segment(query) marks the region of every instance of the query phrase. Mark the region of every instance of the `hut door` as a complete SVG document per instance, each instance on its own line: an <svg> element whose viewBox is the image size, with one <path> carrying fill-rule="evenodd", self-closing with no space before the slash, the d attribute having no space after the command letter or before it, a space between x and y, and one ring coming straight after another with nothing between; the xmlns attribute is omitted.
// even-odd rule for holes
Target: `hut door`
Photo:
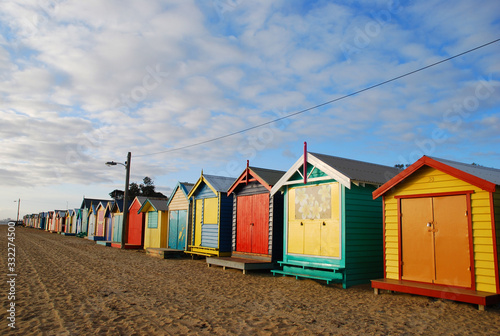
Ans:
<svg viewBox="0 0 500 336"><path fill-rule="evenodd" d="M269 224L269 195L266 193L247 196L239 196L237 199L237 217L236 250L240 252L245 252L263 254L268 254Z"/></svg>
<svg viewBox="0 0 500 336"><path fill-rule="evenodd" d="M402 279L416 281L471 288L471 270L468 225L468 217L466 199L465 195L407 199L401 199L402 233Z"/></svg>
<svg viewBox="0 0 500 336"><path fill-rule="evenodd" d="M178 210L176 211L170 211L169 226L169 243L168 247L170 248L184 250L185 248L185 243L187 220L187 210Z"/></svg>
<svg viewBox="0 0 500 336"><path fill-rule="evenodd" d="M295 253L315 256L332 257L340 257L340 238L339 185L337 182L327 184L293 188L289 191L288 212L288 232L287 249L288 253Z"/></svg>

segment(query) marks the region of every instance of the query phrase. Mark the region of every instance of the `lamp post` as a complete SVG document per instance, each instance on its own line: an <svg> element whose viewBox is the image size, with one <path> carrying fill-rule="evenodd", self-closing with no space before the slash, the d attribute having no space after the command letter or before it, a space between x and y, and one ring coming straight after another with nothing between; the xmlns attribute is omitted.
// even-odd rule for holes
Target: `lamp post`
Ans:
<svg viewBox="0 0 500 336"><path fill-rule="evenodd" d="M18 203L17 217L16 224L17 225L19 221L20 203L20 199L19 198L16 202L15 200L13 201Z"/></svg>
<svg viewBox="0 0 500 336"><path fill-rule="evenodd" d="M128 228L127 222L128 218L128 212L127 201L129 185L130 170L131 156L131 152L128 152L126 164L112 161L106 163L107 166L114 166L118 164L125 166L126 172L125 187L123 201L123 216L122 231L121 248L123 249L125 245L125 242L127 235L126 233Z"/></svg>

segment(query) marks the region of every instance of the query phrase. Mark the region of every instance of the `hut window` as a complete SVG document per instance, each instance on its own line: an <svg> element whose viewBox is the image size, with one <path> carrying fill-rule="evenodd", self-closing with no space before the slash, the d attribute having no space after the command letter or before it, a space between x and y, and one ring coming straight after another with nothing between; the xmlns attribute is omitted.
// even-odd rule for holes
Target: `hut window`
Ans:
<svg viewBox="0 0 500 336"><path fill-rule="evenodd" d="M149 213L148 211L148 228L158 228L158 213L154 211L150 211Z"/></svg>

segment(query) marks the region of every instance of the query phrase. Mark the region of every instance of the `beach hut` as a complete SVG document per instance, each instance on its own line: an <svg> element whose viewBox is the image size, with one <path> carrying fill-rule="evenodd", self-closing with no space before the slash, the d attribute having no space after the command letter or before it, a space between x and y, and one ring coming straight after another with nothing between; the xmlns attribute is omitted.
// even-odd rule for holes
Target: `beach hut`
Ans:
<svg viewBox="0 0 500 336"><path fill-rule="evenodd" d="M105 241L110 242L112 241L112 210L114 203L114 201L108 201L106 205L104 217L105 235Z"/></svg>
<svg viewBox="0 0 500 336"><path fill-rule="evenodd" d="M207 257L207 264L233 268L242 269L245 274L247 270L258 269L270 269L275 268L274 262L282 259L283 225L283 195L279 192L270 197L270 190L286 172L249 166L247 160L247 167L231 186L228 191L228 195L233 195L232 243L232 252L231 257Z"/></svg>
<svg viewBox="0 0 500 336"><path fill-rule="evenodd" d="M189 193L188 196L191 200L193 208L193 218L191 228L191 243L188 247L187 253L205 256L231 256L232 214L232 195L228 196L227 191L235 180L234 178L220 176L208 175L202 172L201 176Z"/></svg>
<svg viewBox="0 0 500 336"><path fill-rule="evenodd" d="M157 249L163 249L167 247L167 236L168 214L167 198L146 198L138 212L144 213L145 217L144 242L144 249L152 248Z"/></svg>
<svg viewBox="0 0 500 336"><path fill-rule="evenodd" d="M123 220L123 199L119 199L112 202L111 212L111 216L112 236L111 238L112 242L110 246L120 248L122 240ZM127 202L128 206L130 205L130 202Z"/></svg>
<svg viewBox="0 0 500 336"><path fill-rule="evenodd" d="M55 223L54 227L52 231L57 232L59 233L64 232L66 225L65 218L66 220L66 210L55 210L54 213L54 219Z"/></svg>
<svg viewBox="0 0 500 336"><path fill-rule="evenodd" d="M109 200L100 199L86 198L84 196L81 206L80 205L81 212L80 217L81 215L81 232L87 234L88 234L89 231L92 231L91 236L93 236L95 228L94 226L92 229L93 230L89 230L89 219L91 218L89 215L91 211L92 205L96 206L101 202L105 202Z"/></svg>
<svg viewBox="0 0 500 336"><path fill-rule="evenodd" d="M77 208L76 208L72 210L72 229L71 233L77 234L81 232L81 210Z"/></svg>
<svg viewBox="0 0 500 336"><path fill-rule="evenodd" d="M271 196L283 191L285 200L284 223L284 241L282 269L272 270L272 273L293 276L297 278L308 278L341 283L344 288L357 284L366 283L382 274L382 200L373 200L371 195L374 190L398 172L396 168L354 160L316 153L308 153L305 147L303 155L271 189Z"/></svg>
<svg viewBox="0 0 500 336"><path fill-rule="evenodd" d="M45 230L46 226L47 216L47 212L42 212L39 214L40 218L40 222L39 229L44 230Z"/></svg>
<svg viewBox="0 0 500 336"><path fill-rule="evenodd" d="M54 212L52 211L48 211L46 217L46 225L45 229L46 231L50 231L53 230L54 216Z"/></svg>
<svg viewBox="0 0 500 336"><path fill-rule="evenodd" d="M96 231L97 213L96 209L97 207L100 203L96 204L92 202L90 205L89 211L88 212L88 216L87 239L91 240L95 240L94 238Z"/></svg>
<svg viewBox="0 0 500 336"><path fill-rule="evenodd" d="M168 248L176 250L186 250L187 242L189 238L187 234L192 213L191 212L190 201L188 195L194 185L195 184L184 182L178 182L174 188L168 201L167 204L169 210L168 229Z"/></svg>
<svg viewBox="0 0 500 336"><path fill-rule="evenodd" d="M126 242L124 246L125 248L136 249L142 249L144 245L144 226L145 214L139 210L148 197L136 196L130 205L127 220L126 231Z"/></svg>
<svg viewBox="0 0 500 336"><path fill-rule="evenodd" d="M373 192L373 198L384 200L384 278L371 281L376 293L381 289L448 299L476 304L482 309L486 306L500 301L499 261L499 246L497 238L500 234L500 169L489 168L437 158L424 156Z"/></svg>
<svg viewBox="0 0 500 336"><path fill-rule="evenodd" d="M108 203L107 201L105 202L99 202L99 203L96 207L96 218L95 229L94 240L100 240L104 241L105 239L105 216L106 208Z"/></svg>

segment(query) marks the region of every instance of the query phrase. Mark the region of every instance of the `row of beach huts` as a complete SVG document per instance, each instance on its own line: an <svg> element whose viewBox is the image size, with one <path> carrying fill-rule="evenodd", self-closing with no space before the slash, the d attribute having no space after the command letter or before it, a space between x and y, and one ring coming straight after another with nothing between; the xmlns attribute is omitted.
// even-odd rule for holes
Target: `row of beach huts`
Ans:
<svg viewBox="0 0 500 336"><path fill-rule="evenodd" d="M195 183L178 182L168 198L137 197L129 204L127 225L123 225L123 200L107 200L84 198L79 209L49 211L25 216L23 221L27 226L68 235L83 236L102 245L146 250L150 254L166 257L177 254L206 257L207 264L244 270L269 269L273 274L314 279L328 283L341 283L343 288L370 282L376 294L385 290L435 297L476 304L481 308L500 302L499 254L500 248L500 170L424 156L404 170L376 164L310 152L305 152L287 172L247 166L238 178L202 174Z"/></svg>

